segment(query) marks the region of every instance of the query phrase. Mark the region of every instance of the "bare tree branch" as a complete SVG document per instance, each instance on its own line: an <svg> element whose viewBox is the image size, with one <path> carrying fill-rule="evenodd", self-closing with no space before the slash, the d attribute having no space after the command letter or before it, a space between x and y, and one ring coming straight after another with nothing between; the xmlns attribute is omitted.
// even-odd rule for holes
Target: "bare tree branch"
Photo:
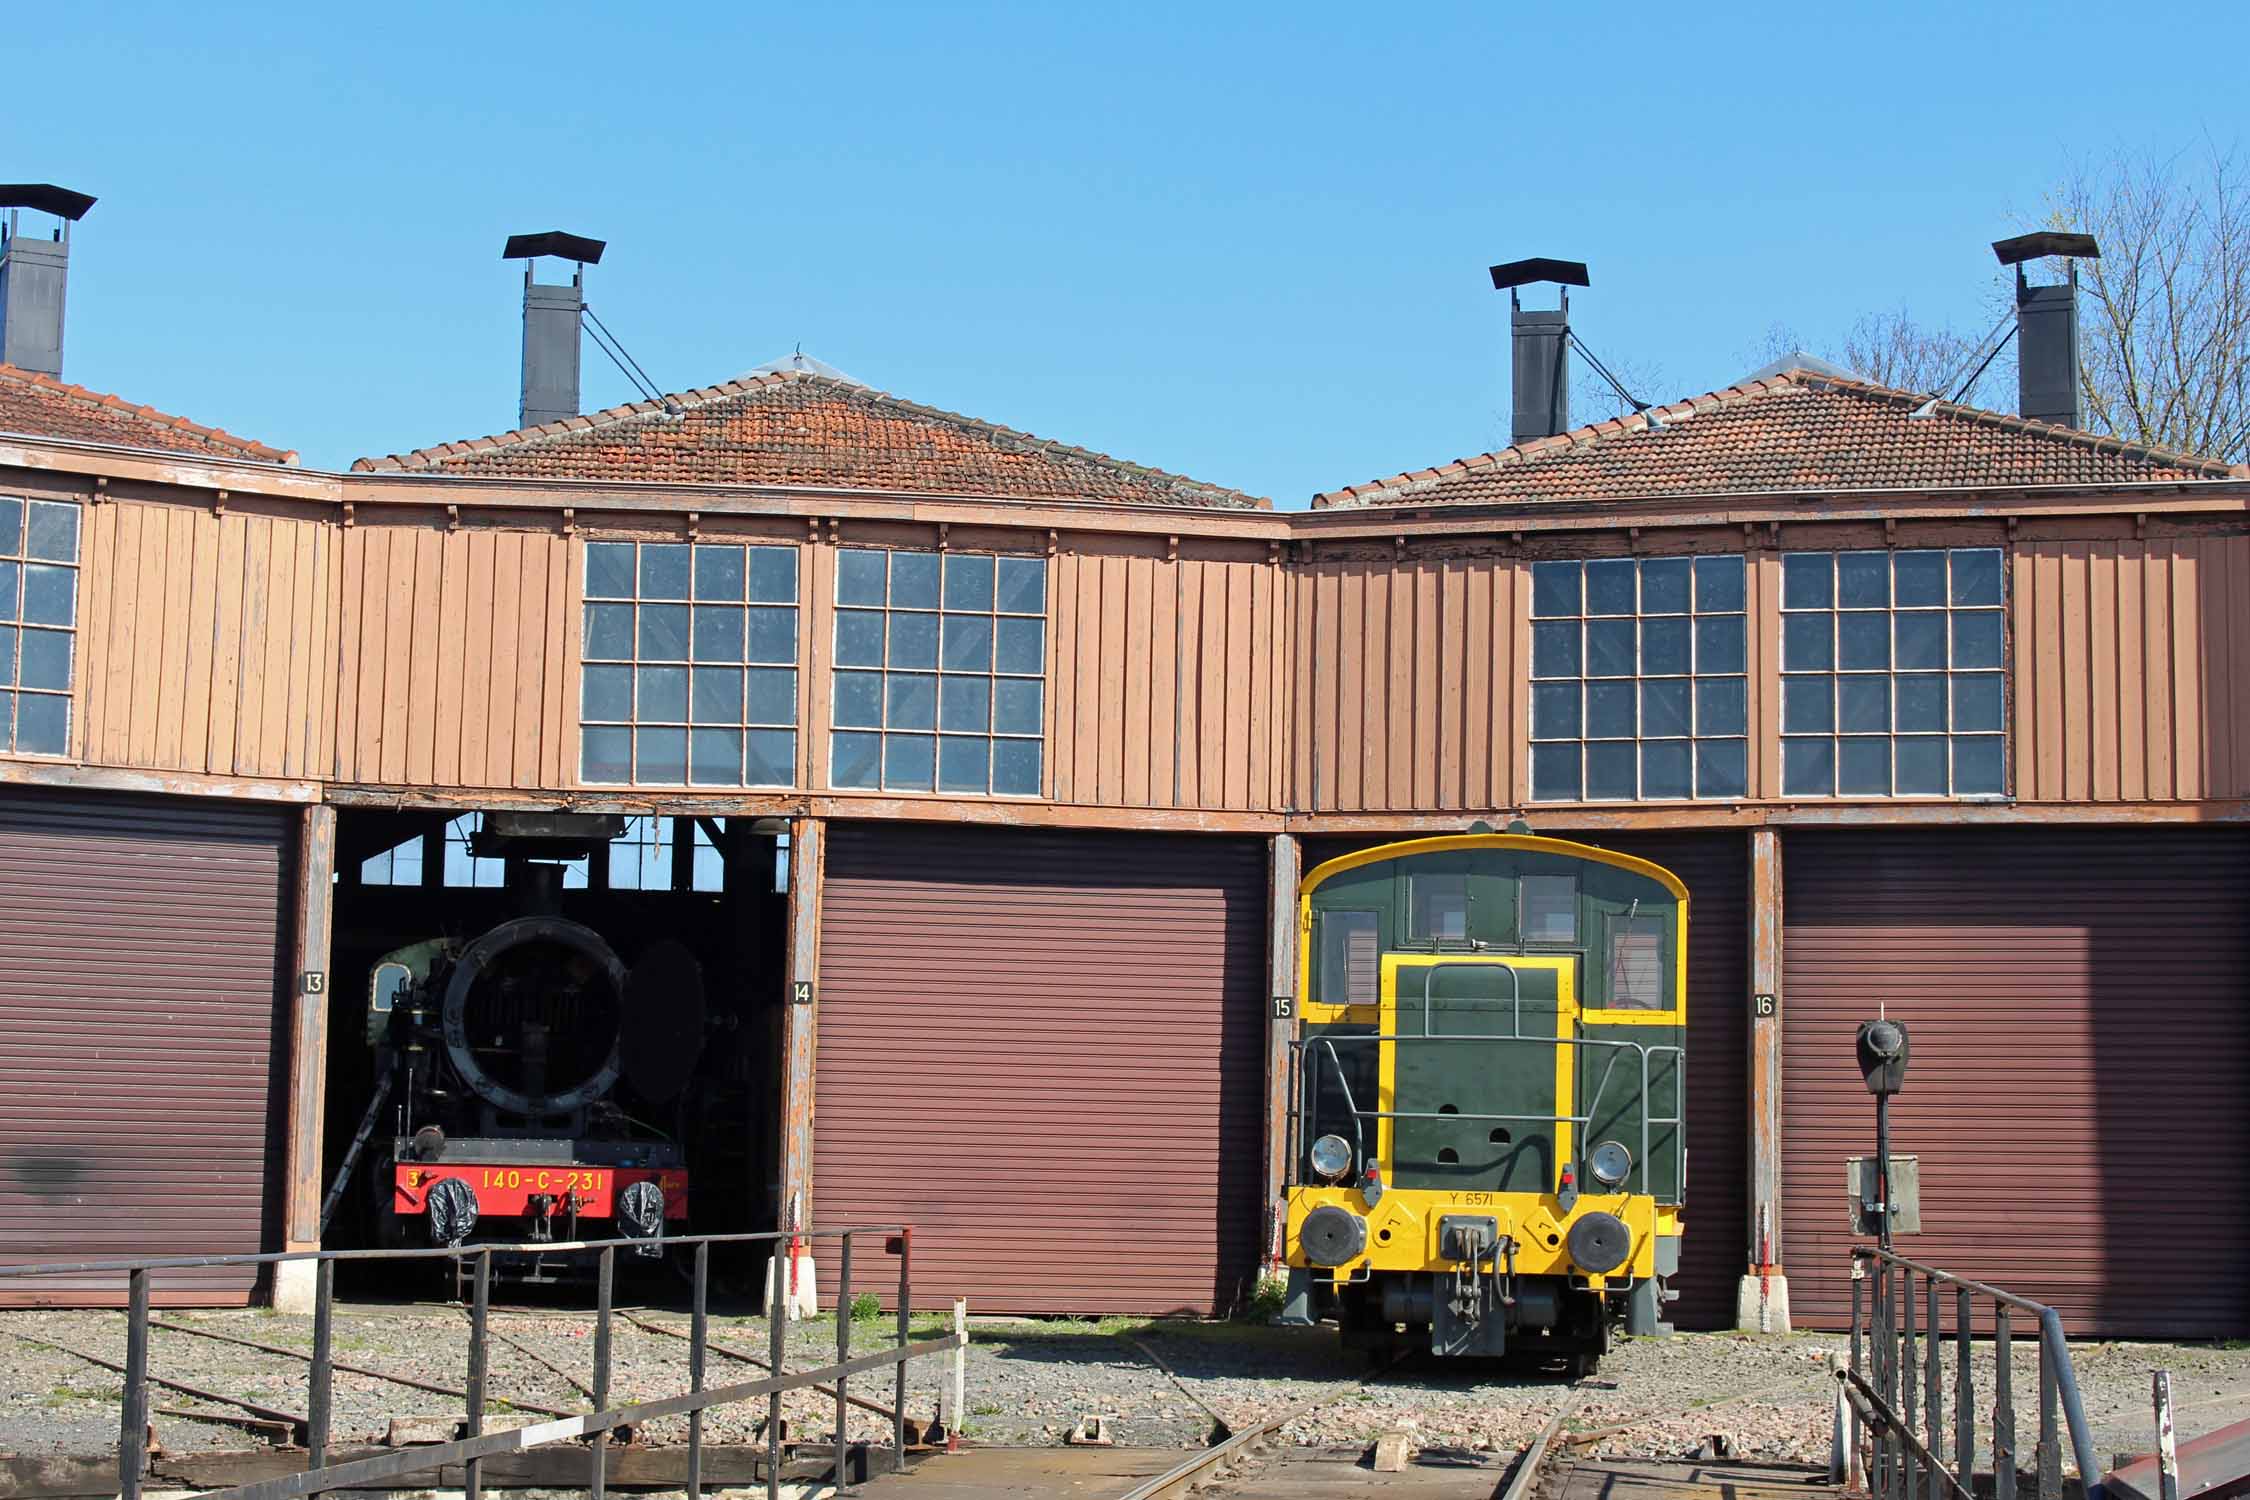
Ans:
<svg viewBox="0 0 2250 1500"><path fill-rule="evenodd" d="M2238 151L2206 143L2201 152L2164 157L2118 153L2096 166L2079 165L2046 199L2047 223L2094 234L2102 257L2081 263L2081 375L2088 426L2135 442L2236 461L2250 455L2250 188Z"/></svg>

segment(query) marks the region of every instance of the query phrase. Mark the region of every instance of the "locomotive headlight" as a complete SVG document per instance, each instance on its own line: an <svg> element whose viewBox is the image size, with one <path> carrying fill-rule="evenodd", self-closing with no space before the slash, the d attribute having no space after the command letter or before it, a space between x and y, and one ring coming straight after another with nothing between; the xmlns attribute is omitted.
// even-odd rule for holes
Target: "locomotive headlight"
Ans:
<svg viewBox="0 0 2250 1500"><path fill-rule="evenodd" d="M1343 1177L1350 1171L1353 1160L1353 1152L1349 1143L1338 1135L1328 1134L1317 1138L1310 1148L1310 1161L1314 1172L1324 1179L1333 1182Z"/></svg>
<svg viewBox="0 0 2250 1500"><path fill-rule="evenodd" d="M1613 1139L1598 1144L1589 1154L1586 1162L1588 1173L1604 1186L1615 1188L1625 1184L1632 1167L1631 1153L1623 1144Z"/></svg>

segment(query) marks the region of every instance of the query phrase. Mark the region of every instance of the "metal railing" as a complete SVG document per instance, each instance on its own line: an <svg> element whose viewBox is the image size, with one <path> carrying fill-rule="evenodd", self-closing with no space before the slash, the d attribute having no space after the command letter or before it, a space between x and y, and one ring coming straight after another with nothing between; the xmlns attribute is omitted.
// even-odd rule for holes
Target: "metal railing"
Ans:
<svg viewBox="0 0 2250 1500"><path fill-rule="evenodd" d="M849 1376L895 1367L891 1444L898 1464L906 1459L907 1362L965 1346L964 1330L917 1342L910 1338L912 1227L896 1225L665 1238L147 1258L0 1267L0 1283L34 1277L122 1273L127 1279L126 1348L117 1468L119 1500L139 1500L149 1461L149 1384L149 1349L151 1272L197 1268L315 1262L313 1337L305 1418L305 1471L211 1492L203 1500L288 1500L338 1489L364 1488L461 1464L467 1500L481 1500L484 1460L572 1439L589 1437L588 1488L595 1500L606 1496L609 1434L660 1418L685 1415L689 1424L685 1490L691 1500L702 1495L703 1412L713 1407L767 1397L765 1481L768 1497L778 1497L784 1453L783 1393L816 1386L835 1395L835 1482L846 1483L849 1455L847 1412ZM467 1268L472 1288L463 1434L453 1440L331 1463L335 1271L338 1262L446 1260ZM507 1430L485 1432L493 1259L516 1255L594 1256L597 1300L590 1387L593 1409ZM667 1398L611 1405L613 1298L617 1253L652 1249L693 1251L688 1391ZM762 1379L706 1385L710 1248L765 1243L775 1247L767 1313L770 1337L769 1374ZM836 1360L831 1365L792 1374L785 1369L787 1254L795 1241L837 1241ZM854 1244L874 1237L897 1261L895 1338L890 1347L856 1356L851 1352Z"/></svg>
<svg viewBox="0 0 2250 1500"><path fill-rule="evenodd" d="M1994 1364L1989 1449L1993 1472L1992 1500L2017 1500L2019 1490L2017 1415L2012 1384L2016 1313L2027 1313L2038 1322L2038 1435L2031 1472L2036 1500L2063 1500L2062 1437L2065 1426L2084 1493L2098 1497L2100 1473L2060 1317L2054 1308L1874 1247L1853 1247L1850 1362L1837 1376L1844 1383L1850 1415L1845 1478L1883 1500L1974 1500L1979 1424L1972 1347L1981 1302L1992 1314ZM1947 1463L1946 1344L1953 1346L1952 1459ZM1872 1439L1872 1455L1862 1453L1865 1440Z"/></svg>
<svg viewBox="0 0 2250 1500"><path fill-rule="evenodd" d="M1369 1159L1362 1121L1401 1120L1466 1123L1569 1125L1590 1135L1618 1064L1629 1053L1637 1057L1639 1090L1635 1098L1641 1107L1639 1152L1634 1163L1646 1192L1654 1134L1663 1129L1673 1130L1675 1141L1684 1137L1685 1047L1674 1043L1657 1045L1589 1036L1489 1035L1448 1033L1436 1035L1370 1034L1324 1035L1290 1041L1291 1100L1287 1147L1293 1175L1305 1149L1306 1120L1321 1116L1318 1097L1323 1057L1342 1094L1344 1111L1351 1121L1356 1159L1363 1164ZM1603 1054L1605 1061L1582 1111L1538 1113L1411 1111L1362 1108L1354 1096L1337 1047L1383 1044L1459 1046L1465 1044L1587 1048ZM1675 1107L1669 1115L1655 1116L1647 1108L1652 1082L1651 1062L1669 1057L1673 1066ZM1309 1068L1303 1060L1308 1053L1315 1060Z"/></svg>

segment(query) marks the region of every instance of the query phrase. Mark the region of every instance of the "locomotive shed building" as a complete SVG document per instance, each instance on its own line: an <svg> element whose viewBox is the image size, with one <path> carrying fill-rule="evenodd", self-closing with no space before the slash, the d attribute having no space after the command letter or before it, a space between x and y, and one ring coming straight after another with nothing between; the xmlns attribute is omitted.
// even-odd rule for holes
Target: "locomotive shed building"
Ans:
<svg viewBox="0 0 2250 1500"><path fill-rule="evenodd" d="M2241 1129L2250 1088L2250 472L1865 384L1806 362L1643 415L1581 427L1522 397L1510 449L1322 496L1302 512L887 396L820 367L788 362L717 386L320 473L284 453L15 368L0 369L0 599L7 607L0 813L0 1253L17 1260L316 1244L324 1189L364 1108L367 967L385 948L504 915L508 871L473 844L481 814L525 809L627 814L628 835L575 870L563 909L629 950L677 936L705 961L724 1084L698 1129L696 1202L725 1226L911 1220L918 1292L1029 1312L1221 1310L1243 1298L1273 1234L1296 881L1318 861L1374 842L1509 819L1662 862L1690 885L1690 1163L1680 1323L1837 1325L1846 1312L1844 1164L1872 1135L1850 1033L1881 1006L1914 1030L1898 1143L1922 1158L1924 1256L2057 1303L2078 1333L2250 1333L2250 1188L2236 1170L2198 1171L2198 1139ZM759 620L706 644L690 622L703 555ZM158 1301L243 1302L261 1288L215 1272L158 1279ZM576 394L569 376L526 369L526 404ZM99 1281L9 1293L50 1302L115 1298ZM680 685L701 666L741 684L706 701Z"/></svg>

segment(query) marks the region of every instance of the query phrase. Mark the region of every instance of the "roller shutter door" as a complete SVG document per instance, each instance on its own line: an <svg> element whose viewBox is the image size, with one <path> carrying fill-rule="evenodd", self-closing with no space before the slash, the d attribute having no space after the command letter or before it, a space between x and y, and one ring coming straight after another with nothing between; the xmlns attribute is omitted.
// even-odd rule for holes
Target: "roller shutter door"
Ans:
<svg viewBox="0 0 2250 1500"><path fill-rule="evenodd" d="M262 1251L266 1233L287 814L212 801L76 796L0 790L0 1136L0 1260L11 1262ZM244 1268L162 1272L151 1279L154 1299L174 1306L247 1302L255 1274ZM122 1299L122 1277L0 1286L0 1303L115 1303Z"/></svg>
<svg viewBox="0 0 2250 1500"><path fill-rule="evenodd" d="M816 1225L913 1222L915 1301L968 1297L973 1308L1034 1313L1226 1311L1256 1275L1262 1153L1265 848L1260 840L849 825L833 832L823 887L812 1218Z"/></svg>
<svg viewBox="0 0 2250 1500"><path fill-rule="evenodd" d="M1923 1234L1900 1243L1913 1256L2058 1306L2073 1336L2213 1336L2250 1334L2250 1186L2236 1160L2250 1117L2250 846L2238 830L1877 831L1785 835L1784 1234L1794 1316L1813 1326L1843 1326L1849 1314L1844 1158L1872 1152L1873 1106L1853 1063L1853 1031L1883 1005L1911 1028L1911 1071L1893 1109L1894 1149L1921 1157Z"/></svg>
<svg viewBox="0 0 2250 1500"><path fill-rule="evenodd" d="M1682 1269L1672 1288L1682 1294L1665 1316L1682 1329L1732 1328L1736 1293L1747 1255L1748 835L1742 832L1629 834L1604 831L1579 832L1541 824L1536 831L1651 860L1669 869L1686 883L1690 893L1687 1141L1689 1162ZM1381 843L1392 839L1323 837L1305 840L1305 867Z"/></svg>

